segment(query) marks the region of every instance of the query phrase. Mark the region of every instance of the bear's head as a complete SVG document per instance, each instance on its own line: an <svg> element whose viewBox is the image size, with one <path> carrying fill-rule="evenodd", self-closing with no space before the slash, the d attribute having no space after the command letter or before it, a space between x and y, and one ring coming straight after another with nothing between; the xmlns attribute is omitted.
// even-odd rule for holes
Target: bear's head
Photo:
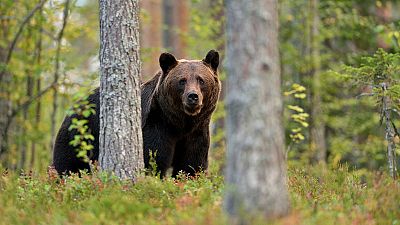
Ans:
<svg viewBox="0 0 400 225"><path fill-rule="evenodd" d="M162 73L159 83L160 98L159 100L164 107L172 108L174 112L180 111L182 113L188 116L194 116L206 113L210 115L215 108L219 96L220 88L220 82L218 78L218 73L217 69L219 64L219 53L211 49L203 60L177 60L171 53L164 53L160 55L159 61Z"/></svg>

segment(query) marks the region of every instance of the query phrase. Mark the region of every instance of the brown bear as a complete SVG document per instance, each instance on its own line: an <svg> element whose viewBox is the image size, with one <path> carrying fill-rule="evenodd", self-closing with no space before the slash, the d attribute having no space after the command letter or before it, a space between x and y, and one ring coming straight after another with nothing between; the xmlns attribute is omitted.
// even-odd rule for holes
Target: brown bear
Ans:
<svg viewBox="0 0 400 225"><path fill-rule="evenodd" d="M218 75L219 53L211 49L203 60L176 60L172 54L166 53L161 54L159 60L161 70L151 79L141 86L142 125L145 167L150 169L150 152L155 152L155 160L161 177L165 176L167 170L172 167L174 177L181 171L190 175L208 169L208 154L210 143L209 127L211 116L216 107L221 87ZM76 157L76 151L69 143L76 134L73 130L68 130L72 120L78 115L66 116L55 141L53 156L53 165L59 174L74 172L85 169L90 170L89 165ZM88 118L88 125L95 139L93 143L94 149L88 153L90 160L98 160L99 152L99 116L98 112ZM88 97L89 104L99 105L99 88L94 93Z"/></svg>

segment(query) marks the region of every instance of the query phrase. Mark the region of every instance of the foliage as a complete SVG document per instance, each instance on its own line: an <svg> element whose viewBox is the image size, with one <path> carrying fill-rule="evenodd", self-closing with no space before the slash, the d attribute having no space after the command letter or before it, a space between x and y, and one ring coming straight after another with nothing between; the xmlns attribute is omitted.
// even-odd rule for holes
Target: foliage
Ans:
<svg viewBox="0 0 400 225"><path fill-rule="evenodd" d="M101 173L93 175L82 175L82 179L74 175L59 181L58 176L40 177L29 175L18 177L13 174L3 175L0 182L2 189L0 193L0 214L4 216L2 222L6 224L33 223L43 223L62 224L66 223L81 224L158 224L163 220L163 224L203 224L211 222L218 224L223 223L224 218L220 216L214 218L215 214L221 215L222 183L223 179L218 176L207 177L203 175L194 180L189 179L175 180L169 178L164 180L154 177L140 177L135 185L129 182L122 182L115 178ZM16 213L22 216L15 217Z"/></svg>
<svg viewBox="0 0 400 225"><path fill-rule="evenodd" d="M386 53L383 49L379 49L372 57L365 57L361 58L360 66L355 67L349 66L344 66L343 72L345 77L351 80L360 88L368 90L358 96L368 96L373 97L380 114L380 122L381 124L385 123L385 136L388 155L389 171L394 178L397 176L396 143L398 142L399 134L395 124L395 119L392 114L399 116L399 110L398 103L400 99L399 85L400 59L400 54L396 54Z"/></svg>
<svg viewBox="0 0 400 225"><path fill-rule="evenodd" d="M287 109L291 110L291 120L297 124L292 128L291 127L291 132L289 136L292 141L296 143L298 143L304 140L304 135L302 134L303 128L306 128L310 125L307 123L307 119L309 116L309 114L304 112L303 108L297 105L286 105ZM298 99L304 99L306 96L305 92L306 88L298 84L293 84L290 91L284 92L285 97L286 96L293 96L293 98Z"/></svg>
<svg viewBox="0 0 400 225"><path fill-rule="evenodd" d="M365 170L357 170L350 173L347 166L340 166L334 170L324 169L322 166L301 168L297 166L289 170L289 180L288 185L291 192L291 199L293 206L294 215L292 224L300 223L305 224L389 224L398 223L399 214L396 209L399 204L391 200L400 198L400 192L397 191L399 184L383 173L369 172ZM388 192L387 189L394 190L393 192Z"/></svg>
<svg viewBox="0 0 400 225"><path fill-rule="evenodd" d="M77 115L72 118L71 124L68 129L70 131L75 131L74 139L69 142L69 144L76 148L77 157L82 159L85 162L89 162L88 152L95 147L90 142L95 141L88 124L89 117L93 116L96 113L94 104L89 104L89 101L87 100L87 96L82 98L80 95L76 95L75 99L78 99L74 105L72 110L68 112L68 115Z"/></svg>
<svg viewBox="0 0 400 225"><path fill-rule="evenodd" d="M335 167L342 163L348 163L351 168L357 168L380 169L386 165L384 146L384 141L382 137L382 128L376 127L379 122L379 115L371 113L375 106L373 100L368 98L356 99L355 97L360 94L360 89L330 71L338 71L345 64L357 64L362 56L375 52L378 47L384 47L386 51L398 51L395 35L399 28L399 18L393 10L399 7L398 1L370 1L348 0L339 1L321 0L315 12L311 6L312 1L304 0L282 0L280 4L280 44L283 82L284 88L288 90L293 83L302 83L307 89L307 98L303 101L287 98L285 104L299 106L306 112L312 112L313 106L314 82L313 75L317 68L320 78L319 90L321 97L322 124L324 124L327 149L327 163ZM303 163L308 163L312 157L310 131L314 122L311 115L309 129L304 132L305 141L292 146L293 150L290 155L290 159L295 160L304 159ZM285 116L285 123L286 133L290 134L292 128L290 124L290 117ZM315 26L312 15L317 15L319 23ZM316 51L320 54L316 62L312 51ZM317 36L313 37L314 27L318 31Z"/></svg>
<svg viewBox="0 0 400 225"><path fill-rule="evenodd" d="M71 176L61 180L52 171L47 176L32 174L19 175L0 169L0 215L4 224L161 224L218 224L227 224L227 219L221 209L224 186L222 177L213 173L207 176L203 174L195 179L182 178L178 180L168 178L163 180L150 176L141 176L136 184L120 181L116 178L102 173L96 173L92 175L82 174L81 179L77 176ZM291 164L288 175L288 182L292 205L291 213L286 217L272 222L276 224L393 224L398 223L400 193L397 182L384 174L362 170L350 172L344 165L334 170L319 167L301 167ZM254 218L253 224L266 224L261 218Z"/></svg>
<svg viewBox="0 0 400 225"><path fill-rule="evenodd" d="M382 108L381 96L388 96L391 100L391 102L395 103L400 101L400 88L399 84L400 80L400 54L398 53L394 54L385 52L383 49L379 49L373 56L368 56L360 58L359 66L345 66L343 70L343 75L345 79L348 79L355 83L358 87L369 87L369 92L360 94L362 95L373 96L378 108ZM399 104L393 104L392 107L396 113L399 109ZM384 84L386 88L382 88Z"/></svg>
<svg viewBox="0 0 400 225"><path fill-rule="evenodd" d="M190 29L189 33L184 35L185 38L188 44L188 53L191 58L201 58L205 56L206 51L213 49L217 49L223 55L224 48L223 47L225 42L224 33L225 20L224 13L224 0L191 0L190 19L190 24L189 22ZM224 69L221 66L220 69Z"/></svg>
<svg viewBox="0 0 400 225"><path fill-rule="evenodd" d="M0 41L0 67L5 68L10 79L0 80L0 101L6 101L16 115L1 114L0 120L6 115L10 121L10 125L7 135L9 141L7 155L1 157L3 164L10 168L24 169L29 168L39 171L44 171L51 160L50 145L52 141L50 136L52 107L50 107L53 97L52 93L56 90L59 96L57 103L61 109L68 109L71 104L71 93L77 93L81 85L88 86L96 82L97 70L93 59L97 54L98 40L98 16L97 1L88 0L83 4L75 5L76 1L71 1L70 8L70 15L61 43L61 49L59 73L60 77L58 85L53 86L56 60L56 50L55 41L60 28L64 6L64 1L47 1L41 10L36 11L23 28L20 36L17 41L11 58L8 63L3 62L5 54L22 23L26 17L35 7L39 1L12 1L8 0L0 2L0 33L2 37ZM58 110L55 115L57 124L53 124L57 129L65 114L65 110ZM0 123L0 130L4 128ZM23 106L26 102L30 103Z"/></svg>

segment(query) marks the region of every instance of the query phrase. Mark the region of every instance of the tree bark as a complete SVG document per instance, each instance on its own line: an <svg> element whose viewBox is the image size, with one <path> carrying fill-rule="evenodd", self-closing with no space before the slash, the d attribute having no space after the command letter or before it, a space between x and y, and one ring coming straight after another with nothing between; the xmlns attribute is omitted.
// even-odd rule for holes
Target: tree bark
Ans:
<svg viewBox="0 0 400 225"><path fill-rule="evenodd" d="M139 22L138 18L139 10L139 5L138 0L100 0L100 66L101 70L100 99L100 149L99 162L102 170L113 172L117 176L122 179L129 179L135 181L136 173L144 167L143 156L143 148L141 126L141 111L140 104L141 100L140 89L140 76L141 66L139 50L140 50L139 39Z"/></svg>
<svg viewBox="0 0 400 225"><path fill-rule="evenodd" d="M323 119L321 95L321 87L320 74L321 70L320 57L320 43L318 39L319 35L319 12L318 10L319 0L312 0L309 2L310 6L310 29L311 65L312 87L311 112L311 116L312 120L310 128L310 149L315 153L314 157L315 161L325 163L327 156L326 142L325 131L325 124Z"/></svg>
<svg viewBox="0 0 400 225"><path fill-rule="evenodd" d="M226 103L227 101L227 175L226 179L228 190L225 201L225 207L228 213L232 215L242 223L249 215L260 214L266 217L280 216L288 213L289 205L286 183L286 168L284 154L284 138L282 118L283 107L282 103L278 44L278 12L276 0L227 0L227 69L228 73Z"/></svg>

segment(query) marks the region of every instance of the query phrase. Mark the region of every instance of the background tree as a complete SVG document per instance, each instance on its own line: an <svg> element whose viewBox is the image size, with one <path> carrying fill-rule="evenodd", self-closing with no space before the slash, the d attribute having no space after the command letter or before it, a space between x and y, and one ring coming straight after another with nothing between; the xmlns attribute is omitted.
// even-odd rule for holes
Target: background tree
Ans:
<svg viewBox="0 0 400 225"><path fill-rule="evenodd" d="M310 59L310 74L312 78L311 108L311 117L312 121L310 129L310 151L313 151L315 155L313 161L316 161L325 163L327 155L326 144L325 126L323 118L323 114L321 100L321 83L320 46L320 38L319 29L320 23L318 7L319 7L319 0L309 0L310 10L310 18L309 20L311 24L309 26L310 30L309 33L310 39L309 37L310 47L309 51Z"/></svg>
<svg viewBox="0 0 400 225"><path fill-rule="evenodd" d="M141 46L141 57L143 62L142 71L143 80L146 80L153 76L159 69L158 59L163 47L163 0L149 0L147 1L140 1L141 17L141 28L140 32Z"/></svg>
<svg viewBox="0 0 400 225"><path fill-rule="evenodd" d="M260 214L266 216L284 215L288 212L289 204L286 183L286 165L284 155L284 138L282 120L282 108L280 71L278 45L278 3L274 0L241 0L239 1L227 1L227 68L228 72L226 101L227 107L227 170L226 179L228 191L225 201L225 207L229 214L240 215L241 220L245 219L244 215Z"/></svg>
<svg viewBox="0 0 400 225"><path fill-rule="evenodd" d="M129 179L134 180L137 172L144 167L143 156L143 148L141 126L140 70L141 71L139 35L139 0L100 0L100 66L101 70L100 97L100 149L99 162L102 169L106 171L110 171L122 179Z"/></svg>
<svg viewBox="0 0 400 225"><path fill-rule="evenodd" d="M383 49L379 49L373 56L362 58L359 66L355 67L348 66L344 68L345 77L352 80L356 85L361 86L369 85L372 89L372 92L361 93L359 96L372 96L374 99L380 115L380 123L385 125L385 136L387 152L387 160L389 174L395 179L397 178L397 156L396 145L399 139L399 131L396 126L395 122L400 114L400 108L396 103L400 102L400 86L399 82L400 62L400 54L396 54L386 53Z"/></svg>
<svg viewBox="0 0 400 225"><path fill-rule="evenodd" d="M60 70L61 64L60 60L61 54L61 46L62 48L61 42L63 39L65 29L67 24L70 7L70 0L66 0L64 8L62 25L60 31L57 33L55 41L56 41L56 50L54 70L54 81L53 81L56 85L59 81L60 77ZM58 91L57 86L54 86L53 91L53 110L51 116L51 132L50 149L53 149L54 145L54 141L56 133L56 120L58 109Z"/></svg>
<svg viewBox="0 0 400 225"><path fill-rule="evenodd" d="M163 38L164 46L174 53L178 59L187 57L187 40L186 35L188 35L189 23L189 5L190 1L172 0L163 0L163 13L164 27Z"/></svg>

